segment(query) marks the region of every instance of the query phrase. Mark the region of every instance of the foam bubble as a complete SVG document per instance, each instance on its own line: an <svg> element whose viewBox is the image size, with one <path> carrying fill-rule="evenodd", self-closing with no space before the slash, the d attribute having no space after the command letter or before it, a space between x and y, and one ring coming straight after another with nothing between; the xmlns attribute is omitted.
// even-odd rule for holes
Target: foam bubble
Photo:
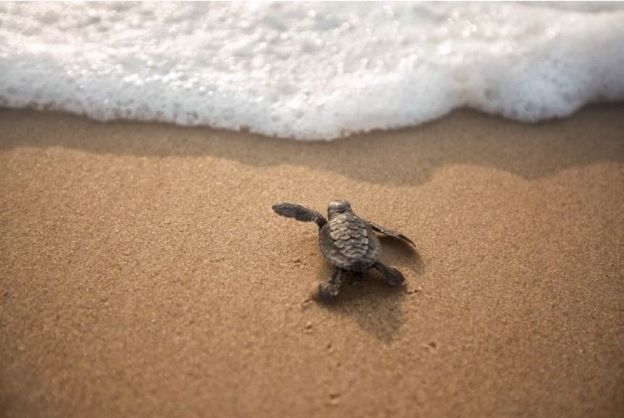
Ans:
<svg viewBox="0 0 624 418"><path fill-rule="evenodd" d="M164 121L185 125L205 125L229 129L245 128L262 134L301 139L331 139L354 132L410 126L438 117L455 108L466 106L528 122L568 115L589 102L623 100L624 88L624 11L618 4L512 4L306 3L244 4L198 3L83 3L68 5L57 3L8 3L0 4L0 104L15 107L53 108L84 114L100 120L123 118Z"/></svg>

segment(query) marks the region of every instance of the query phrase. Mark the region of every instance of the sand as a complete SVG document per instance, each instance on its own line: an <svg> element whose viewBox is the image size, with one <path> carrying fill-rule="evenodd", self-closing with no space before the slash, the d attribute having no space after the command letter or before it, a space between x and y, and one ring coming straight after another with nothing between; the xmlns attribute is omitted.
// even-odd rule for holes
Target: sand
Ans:
<svg viewBox="0 0 624 418"><path fill-rule="evenodd" d="M527 126L463 110L421 127L393 132L377 132L331 143L302 143L206 129L131 122L100 123L65 114L0 109L0 415L4 417L222 417L455 416L616 417L624 411L624 106L594 107L563 120ZM280 201L301 202L324 211L328 200L347 197L358 214L411 236L418 251L384 239L384 260L402 270L408 279L403 289L387 288L374 273L361 283L348 282L334 303L319 303L310 296L331 271L319 253L315 226L275 216L269 206Z"/></svg>

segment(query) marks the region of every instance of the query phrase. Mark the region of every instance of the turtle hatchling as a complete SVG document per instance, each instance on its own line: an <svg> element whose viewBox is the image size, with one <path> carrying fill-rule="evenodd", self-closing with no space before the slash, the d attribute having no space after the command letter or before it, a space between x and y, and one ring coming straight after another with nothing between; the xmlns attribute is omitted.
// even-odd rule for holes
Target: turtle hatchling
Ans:
<svg viewBox="0 0 624 418"><path fill-rule="evenodd" d="M403 234L387 229L357 216L352 210L349 202L345 200L338 200L329 203L327 211L329 220L315 210L311 209L299 204L287 203L273 204L272 209L279 215L295 219L304 222L315 222L319 228L319 235L320 249L324 256L335 268L328 280L319 286L319 294L323 297L332 297L338 295L343 277L346 271L354 272L358 277L362 277L363 272L373 267L380 271L385 282L390 285L395 286L402 284L404 280L403 274L398 270L379 261L381 250L379 240L376 236L376 232L402 240L414 246L413 242Z"/></svg>

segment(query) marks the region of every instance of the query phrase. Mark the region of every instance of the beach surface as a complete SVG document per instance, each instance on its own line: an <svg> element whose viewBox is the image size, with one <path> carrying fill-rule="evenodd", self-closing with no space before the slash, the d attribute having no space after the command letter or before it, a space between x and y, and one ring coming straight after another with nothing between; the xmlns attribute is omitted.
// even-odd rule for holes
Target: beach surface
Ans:
<svg viewBox="0 0 624 418"><path fill-rule="evenodd" d="M418 128L366 134L329 143L305 143L216 130L134 122L101 123L66 114L0 109L0 417L236 417L441 416L622 417L624 402L624 106L603 106L586 109L568 119L529 126L464 110ZM321 304L311 296L331 271L318 250L317 226L275 216L270 205L284 201L300 202L324 212L329 200L347 198L359 215L406 234L416 243L416 252L392 240L384 240L383 260L401 270L407 278L403 288L388 288L373 272L362 282L347 281L336 301Z"/></svg>

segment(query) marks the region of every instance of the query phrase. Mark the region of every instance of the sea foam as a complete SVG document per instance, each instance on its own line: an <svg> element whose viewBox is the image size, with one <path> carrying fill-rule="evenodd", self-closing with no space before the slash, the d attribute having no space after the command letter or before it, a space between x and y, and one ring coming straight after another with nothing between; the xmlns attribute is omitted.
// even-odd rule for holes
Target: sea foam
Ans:
<svg viewBox="0 0 624 418"><path fill-rule="evenodd" d="M331 139L355 132L413 126L440 116L457 107L469 107L526 122L566 116L589 102L624 100L624 9L617 4L411 3L244 3L225 4L217 3L5 3L0 5L0 106L50 108L85 114L100 121L119 118L163 121L186 125L203 125L231 129L245 129L262 134L301 139Z"/></svg>

